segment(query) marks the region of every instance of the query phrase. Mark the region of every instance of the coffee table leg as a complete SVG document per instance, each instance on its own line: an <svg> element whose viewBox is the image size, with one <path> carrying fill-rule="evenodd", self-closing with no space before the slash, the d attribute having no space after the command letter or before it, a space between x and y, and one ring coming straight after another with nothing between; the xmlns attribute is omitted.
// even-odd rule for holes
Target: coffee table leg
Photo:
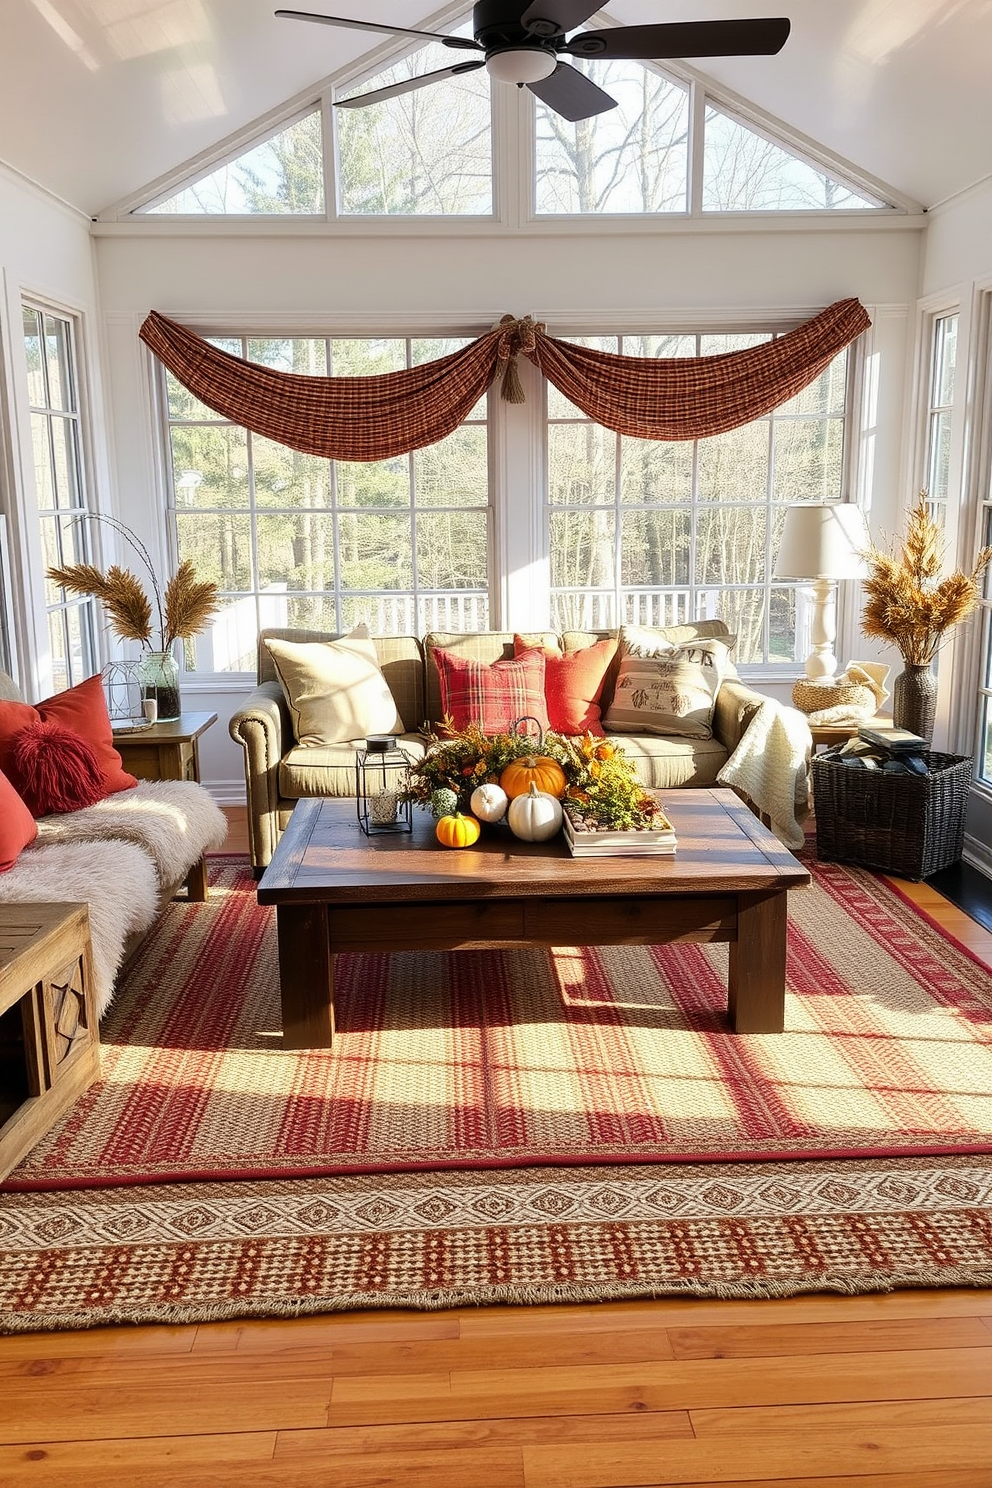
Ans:
<svg viewBox="0 0 992 1488"><path fill-rule="evenodd" d="M277 923L284 1049L331 1048L334 1034L333 985L333 956L330 946L326 905L277 905Z"/></svg>
<svg viewBox="0 0 992 1488"><path fill-rule="evenodd" d="M730 953L728 1009L732 1026L736 1032L782 1033L784 1026L787 908L787 894L782 891L769 895L738 895L737 940L730 943Z"/></svg>

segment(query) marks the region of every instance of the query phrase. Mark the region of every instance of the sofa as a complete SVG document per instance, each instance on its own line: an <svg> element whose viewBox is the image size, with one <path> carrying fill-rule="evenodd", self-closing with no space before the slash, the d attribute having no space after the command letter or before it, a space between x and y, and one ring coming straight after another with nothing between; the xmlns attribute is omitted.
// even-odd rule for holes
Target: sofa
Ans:
<svg viewBox="0 0 992 1488"><path fill-rule="evenodd" d="M200 784L183 781L139 781L138 786L108 795L94 805L37 820L37 838L23 849L12 866L0 874L0 903L86 903L89 910L97 1013L101 1017L111 1002L118 972L154 923L160 911L191 877L204 853L218 849L226 839L227 819ZM0 699L21 702L20 693L10 677L0 671Z"/></svg>
<svg viewBox="0 0 992 1488"><path fill-rule="evenodd" d="M258 636L257 687L230 720L230 736L243 747L251 861L257 878L265 870L298 799L355 795L355 740L326 746L297 743L286 696L266 641L271 640L299 643L340 639L332 633L298 629L267 629ZM710 738L624 733L619 741L634 762L640 781L654 789L712 786L723 776L767 819L773 815L726 774L732 758L764 754L764 746L748 751L745 738L771 735L770 715L778 721L795 710L783 709L741 682L731 665L717 693ZM430 655L437 647L488 664L514 657L513 632L458 634L435 632L423 636L372 637L378 662L407 731L399 736L405 752L414 760L426 750L424 731L439 728L442 711L439 679ZM808 726L793 719L789 750L791 775L779 792L792 829L805 797L810 748ZM565 656L585 649L616 631L574 632L528 636L528 644L557 647ZM676 645L729 635L721 620L704 620L658 632ZM612 701L620 664L619 653L607 670L600 702L605 717ZM748 781L756 776L752 760Z"/></svg>

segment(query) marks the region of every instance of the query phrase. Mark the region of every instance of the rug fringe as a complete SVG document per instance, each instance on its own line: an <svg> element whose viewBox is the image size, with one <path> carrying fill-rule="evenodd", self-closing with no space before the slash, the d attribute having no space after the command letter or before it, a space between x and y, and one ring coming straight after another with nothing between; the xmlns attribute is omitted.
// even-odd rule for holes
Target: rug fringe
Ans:
<svg viewBox="0 0 992 1488"><path fill-rule="evenodd" d="M898 1274L870 1272L855 1276L839 1274L816 1278L788 1278L699 1283L690 1281L587 1284L482 1285L475 1287L406 1290L287 1299L243 1299L194 1305L157 1304L92 1312L60 1311L39 1316L10 1310L0 1311L0 1335L55 1331L74 1331L106 1326L151 1325L197 1325L252 1317L290 1319L349 1311L405 1308L428 1311L498 1305L526 1306L604 1303L621 1300L658 1300L674 1297L735 1301L759 1301L819 1293L866 1295L913 1288L992 1288L992 1268L930 1267Z"/></svg>

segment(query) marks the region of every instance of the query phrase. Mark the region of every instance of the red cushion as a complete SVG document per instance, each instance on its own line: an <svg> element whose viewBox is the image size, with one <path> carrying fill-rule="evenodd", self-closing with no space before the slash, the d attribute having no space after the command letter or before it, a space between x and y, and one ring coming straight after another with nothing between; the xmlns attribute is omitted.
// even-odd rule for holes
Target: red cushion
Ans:
<svg viewBox="0 0 992 1488"><path fill-rule="evenodd" d="M519 659L500 660L489 665L440 648L431 651L439 676L442 715L451 719L454 728L463 729L477 722L485 733L506 732L515 721L523 717L536 717L542 729L549 727L544 696L544 657L541 651L533 650Z"/></svg>
<svg viewBox="0 0 992 1488"><path fill-rule="evenodd" d="M104 795L136 787L137 779L124 770L121 757L114 747L112 729L100 676L95 675L76 686L42 702L36 707L15 701L0 701L0 769L9 775L16 787L20 786L12 756L12 742L15 735L27 725L42 720L55 721L80 736L93 749L100 770Z"/></svg>
<svg viewBox="0 0 992 1488"><path fill-rule="evenodd" d="M605 638L582 650L565 655L549 649L545 649L545 697L550 726L555 731L568 736L587 733L603 737L600 702L607 671L616 653L618 643L615 638ZM520 635L514 635L515 654L520 657L531 649Z"/></svg>
<svg viewBox="0 0 992 1488"><path fill-rule="evenodd" d="M21 851L37 837L37 826L33 816L5 774L0 771L0 872L4 872L13 867Z"/></svg>
<svg viewBox="0 0 992 1488"><path fill-rule="evenodd" d="M20 730L12 739L12 757L21 796L34 817L64 813L92 805L104 798L103 777L94 749L78 734L53 720L39 719Z"/></svg>

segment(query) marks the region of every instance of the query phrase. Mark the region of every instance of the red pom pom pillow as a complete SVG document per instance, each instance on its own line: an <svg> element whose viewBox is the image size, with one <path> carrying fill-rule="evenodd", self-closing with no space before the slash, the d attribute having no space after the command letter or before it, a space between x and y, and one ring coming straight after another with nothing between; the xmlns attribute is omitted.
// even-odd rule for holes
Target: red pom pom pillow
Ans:
<svg viewBox="0 0 992 1488"><path fill-rule="evenodd" d="M506 732L515 721L523 717L536 717L542 729L548 727L544 690L545 657L540 650L532 650L520 658L499 660L489 665L441 648L431 648L438 673L442 716L451 718L453 728L461 730L476 722L486 734Z"/></svg>
<svg viewBox="0 0 992 1488"><path fill-rule="evenodd" d="M43 721L55 722L79 737L93 750L100 773L103 796L135 787L138 780L124 770L121 757L114 747L112 728L99 675L95 676L35 706L15 701L0 701L0 769L9 775L18 791L21 785L13 755L13 740L26 726Z"/></svg>
<svg viewBox="0 0 992 1488"><path fill-rule="evenodd" d="M12 758L22 800L35 817L64 813L92 805L104 798L103 777L94 749L79 735L55 721L41 719L22 728L12 739Z"/></svg>
<svg viewBox="0 0 992 1488"><path fill-rule="evenodd" d="M550 728L557 732L569 736L587 733L603 737L600 701L608 669L616 653L618 643L615 638L604 638L581 650L568 654L545 650L545 697ZM524 656L531 649L523 637L514 635L515 656Z"/></svg>
<svg viewBox="0 0 992 1488"><path fill-rule="evenodd" d="M33 816L5 774L0 771L0 873L7 871L14 866L21 851L37 837L37 826Z"/></svg>

